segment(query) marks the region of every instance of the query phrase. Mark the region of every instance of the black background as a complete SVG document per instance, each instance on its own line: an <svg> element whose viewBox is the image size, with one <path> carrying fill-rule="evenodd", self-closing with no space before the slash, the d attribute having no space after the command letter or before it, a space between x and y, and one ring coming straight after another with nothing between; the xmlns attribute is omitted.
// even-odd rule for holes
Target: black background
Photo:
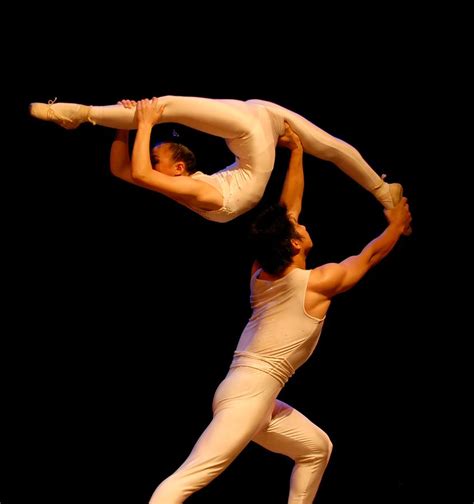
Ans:
<svg viewBox="0 0 474 504"><path fill-rule="evenodd" d="M303 115L324 129L355 146L374 169L403 184L413 215L413 236L401 240L391 255L366 276L358 286L333 301L317 351L284 388L281 396L329 433L335 448L317 497L317 503L471 503L468 463L467 397L462 333L448 324L451 313L448 293L441 287L447 260L439 236L440 222L433 212L434 194L443 189L445 198L456 199L426 153L437 149L443 137L427 134L433 125L430 87L440 71L438 48L419 35L417 23L404 20L393 31L382 16L363 36L354 28L349 34L331 18L333 30L320 40L312 38L323 22L289 12L287 20L278 23L246 13L230 22L223 6L217 23L204 23L208 16L196 9L186 12L115 12L113 17L98 18L94 9L79 17L63 12L46 15L30 11L22 31L31 37L27 49L6 55L7 111L4 140L3 230L4 324L1 359L3 377L2 504L78 502L146 503L157 484L181 464L211 417L212 396L229 365L235 345L249 315L248 284L251 261L246 244L247 227L262 205L278 198L288 158L282 149L261 206L225 225L208 222L158 194L117 181L108 173L108 154L114 131L87 124L72 132L28 117L28 103L52 99L89 104L111 104L122 98L138 98L170 94L274 101ZM308 267L351 256L384 229L384 215L378 202L330 164L305 156L306 184L302 219L315 240ZM190 498L189 502L286 503L291 462L251 444L219 478ZM182 137L196 151L200 169L210 173L232 162L223 141L181 128Z"/></svg>

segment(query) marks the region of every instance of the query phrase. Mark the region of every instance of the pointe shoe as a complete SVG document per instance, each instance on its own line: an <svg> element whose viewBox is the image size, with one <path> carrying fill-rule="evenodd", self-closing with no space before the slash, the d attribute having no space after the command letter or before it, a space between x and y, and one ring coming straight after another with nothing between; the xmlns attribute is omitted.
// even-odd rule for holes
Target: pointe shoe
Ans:
<svg viewBox="0 0 474 504"><path fill-rule="evenodd" d="M393 206L396 206L401 200L403 196L403 188L401 184L397 183L390 183L389 185L389 189L393 204ZM405 230L404 229L403 235L408 236L412 234L412 229L410 224Z"/></svg>
<svg viewBox="0 0 474 504"><path fill-rule="evenodd" d="M29 112L32 117L42 120L53 122L66 129L76 129L80 124L89 120L89 116L90 106L72 103L56 103L50 100L47 104L43 103L31 103L29 106Z"/></svg>

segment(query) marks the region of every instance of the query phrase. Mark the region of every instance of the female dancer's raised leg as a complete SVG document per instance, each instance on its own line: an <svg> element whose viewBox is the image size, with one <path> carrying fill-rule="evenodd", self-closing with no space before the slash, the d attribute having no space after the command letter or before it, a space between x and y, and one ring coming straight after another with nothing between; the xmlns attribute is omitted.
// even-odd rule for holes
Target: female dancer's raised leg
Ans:
<svg viewBox="0 0 474 504"><path fill-rule="evenodd" d="M194 129L227 139L239 138L246 135L254 128L256 119L242 101L234 100L226 100L195 97L164 96L159 98L159 102L164 105L164 109L161 122L166 123L175 122ZM51 102L47 104L41 103L31 103L30 108L30 114L39 119L54 122L68 129L73 129L85 122L116 129L132 130L137 128L137 120L135 114L135 108L126 108L121 105L91 106L72 103Z"/></svg>

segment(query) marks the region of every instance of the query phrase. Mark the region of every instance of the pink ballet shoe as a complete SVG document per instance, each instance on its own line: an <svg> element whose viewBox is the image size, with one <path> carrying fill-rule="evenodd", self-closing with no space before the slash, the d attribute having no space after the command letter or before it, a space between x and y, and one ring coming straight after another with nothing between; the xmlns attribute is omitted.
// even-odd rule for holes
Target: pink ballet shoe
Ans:
<svg viewBox="0 0 474 504"><path fill-rule="evenodd" d="M38 119L56 123L57 124L66 129L76 129L80 124L89 120L90 106L72 103L56 103L55 100L50 100L47 104L43 103L31 103L29 106L29 112L31 116Z"/></svg>

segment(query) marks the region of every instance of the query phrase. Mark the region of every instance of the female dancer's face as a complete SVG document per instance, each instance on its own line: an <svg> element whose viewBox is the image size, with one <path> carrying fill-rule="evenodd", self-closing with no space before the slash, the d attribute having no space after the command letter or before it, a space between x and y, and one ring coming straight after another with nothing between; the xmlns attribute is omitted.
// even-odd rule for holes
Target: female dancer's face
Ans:
<svg viewBox="0 0 474 504"><path fill-rule="evenodd" d="M172 176L180 175L181 174L177 167L177 163L173 160L172 153L169 148L169 144L163 143L152 148L151 153L151 160L153 169L161 173Z"/></svg>

